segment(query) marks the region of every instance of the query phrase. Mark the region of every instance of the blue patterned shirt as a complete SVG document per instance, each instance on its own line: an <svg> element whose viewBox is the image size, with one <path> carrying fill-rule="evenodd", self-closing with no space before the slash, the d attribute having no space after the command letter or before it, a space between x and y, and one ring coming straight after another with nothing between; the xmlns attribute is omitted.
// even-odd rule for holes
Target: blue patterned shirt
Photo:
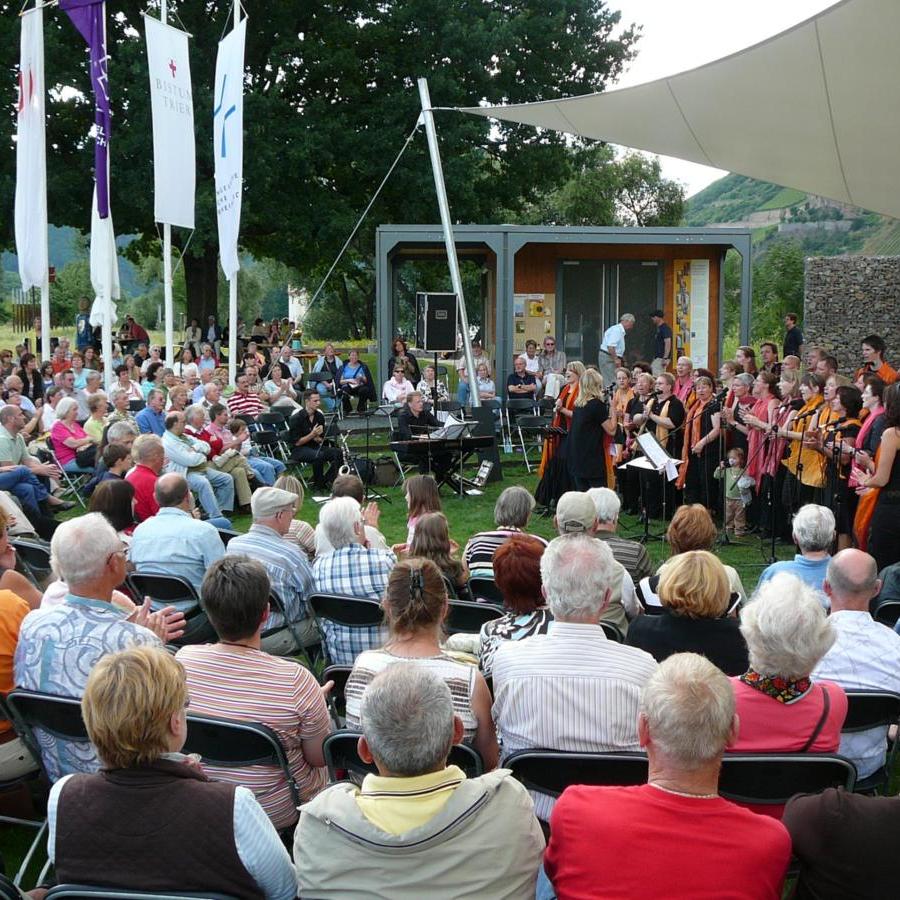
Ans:
<svg viewBox="0 0 900 900"><path fill-rule="evenodd" d="M23 620L14 659L15 684L22 688L60 696L81 698L91 669L105 655L136 646L163 646L158 637L146 628L126 621L125 613L110 603L77 596L70 593L60 606L32 611ZM100 767L93 746L86 742L68 742L36 728L35 734L40 746L44 765L52 782L66 774L94 772Z"/></svg>
<svg viewBox="0 0 900 900"><path fill-rule="evenodd" d="M242 555L258 560L266 569L273 589L282 600L291 622L296 622L309 616L306 599L313 590L313 573L306 555L293 543L288 541L273 529L261 524L253 524L247 533L234 538L228 544L226 555ZM284 624L284 617L279 613L272 611L267 621L266 629L278 627Z"/></svg>
<svg viewBox="0 0 900 900"><path fill-rule="evenodd" d="M377 600L381 600L391 571L397 560L391 551L363 547L359 544L351 544L315 559L313 566L316 592ZM352 666L357 656L366 650L378 648L384 644L386 636L385 630L378 626L347 627L324 621L322 625L325 639L325 649L331 664Z"/></svg>

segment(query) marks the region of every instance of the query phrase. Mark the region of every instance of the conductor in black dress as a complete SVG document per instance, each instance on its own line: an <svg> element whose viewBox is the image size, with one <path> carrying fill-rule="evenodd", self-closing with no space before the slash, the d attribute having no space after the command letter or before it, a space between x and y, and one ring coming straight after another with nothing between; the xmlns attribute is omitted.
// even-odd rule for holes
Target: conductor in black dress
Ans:
<svg viewBox="0 0 900 900"><path fill-rule="evenodd" d="M604 435L615 435L616 421L605 398L602 375L595 368L587 368L580 377L578 398L576 399L567 440L568 446L567 460L569 472L578 491L587 491L590 487L607 487L607 467L604 444Z"/></svg>

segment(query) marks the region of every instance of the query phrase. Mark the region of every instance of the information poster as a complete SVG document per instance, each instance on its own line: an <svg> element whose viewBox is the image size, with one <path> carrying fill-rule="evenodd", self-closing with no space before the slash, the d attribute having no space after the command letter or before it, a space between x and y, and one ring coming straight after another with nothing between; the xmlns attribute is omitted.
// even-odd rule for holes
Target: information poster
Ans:
<svg viewBox="0 0 900 900"><path fill-rule="evenodd" d="M674 325L675 357L688 356L696 367L708 367L709 353L709 297L710 267L709 260L674 260Z"/></svg>
<svg viewBox="0 0 900 900"><path fill-rule="evenodd" d="M524 352L526 340L535 340L540 350L545 336L554 333L555 294L535 293L531 294L514 294L514 313L513 346L515 353Z"/></svg>

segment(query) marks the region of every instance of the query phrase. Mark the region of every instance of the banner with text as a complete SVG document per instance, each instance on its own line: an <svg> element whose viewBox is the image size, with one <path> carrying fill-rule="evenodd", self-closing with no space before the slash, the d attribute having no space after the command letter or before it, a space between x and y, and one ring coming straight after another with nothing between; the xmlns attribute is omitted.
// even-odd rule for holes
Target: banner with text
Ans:
<svg viewBox="0 0 900 900"><path fill-rule="evenodd" d="M21 18L21 53L18 79L19 85L16 156L15 221L15 239L22 290L26 291L33 287L41 288L48 279L48 240L45 129L44 50L43 39L43 10L39 8L25 12Z"/></svg>
<svg viewBox="0 0 900 900"><path fill-rule="evenodd" d="M242 183L244 51L247 19L245 18L219 43L216 63L213 123L216 198L220 259L225 276L231 282L240 268L237 248L240 225Z"/></svg>
<svg viewBox="0 0 900 900"><path fill-rule="evenodd" d="M145 24L153 130L154 172L154 221L194 229L196 172L194 127L188 37L185 32L145 15Z"/></svg>
<svg viewBox="0 0 900 900"><path fill-rule="evenodd" d="M709 362L709 321L710 265L709 260L674 260L674 295L673 299L674 313L673 331L675 340L674 357L688 356L696 367L707 367Z"/></svg>

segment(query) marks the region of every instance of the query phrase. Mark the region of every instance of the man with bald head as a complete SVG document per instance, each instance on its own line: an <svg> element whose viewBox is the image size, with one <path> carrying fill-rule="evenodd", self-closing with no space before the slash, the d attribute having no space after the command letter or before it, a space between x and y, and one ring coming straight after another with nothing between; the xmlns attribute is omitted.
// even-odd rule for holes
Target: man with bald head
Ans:
<svg viewBox="0 0 900 900"><path fill-rule="evenodd" d="M874 621L869 612L869 601L879 593L881 586L874 557L857 549L845 549L832 558L828 566L823 588L831 603L830 622L837 636L835 643L813 671L813 680L827 680L837 683L846 690L879 690L900 693L900 636L886 626ZM860 781L876 774L885 763L886 730L884 726L842 736L839 752L856 763Z"/></svg>
<svg viewBox="0 0 900 900"><path fill-rule="evenodd" d="M139 573L175 575L188 580L199 593L207 568L224 555L224 546L216 528L208 522L202 521L194 516L194 499L185 476L175 473L160 475L156 482L154 492L159 509L156 515L143 521L135 530L130 548L130 559Z"/></svg>

